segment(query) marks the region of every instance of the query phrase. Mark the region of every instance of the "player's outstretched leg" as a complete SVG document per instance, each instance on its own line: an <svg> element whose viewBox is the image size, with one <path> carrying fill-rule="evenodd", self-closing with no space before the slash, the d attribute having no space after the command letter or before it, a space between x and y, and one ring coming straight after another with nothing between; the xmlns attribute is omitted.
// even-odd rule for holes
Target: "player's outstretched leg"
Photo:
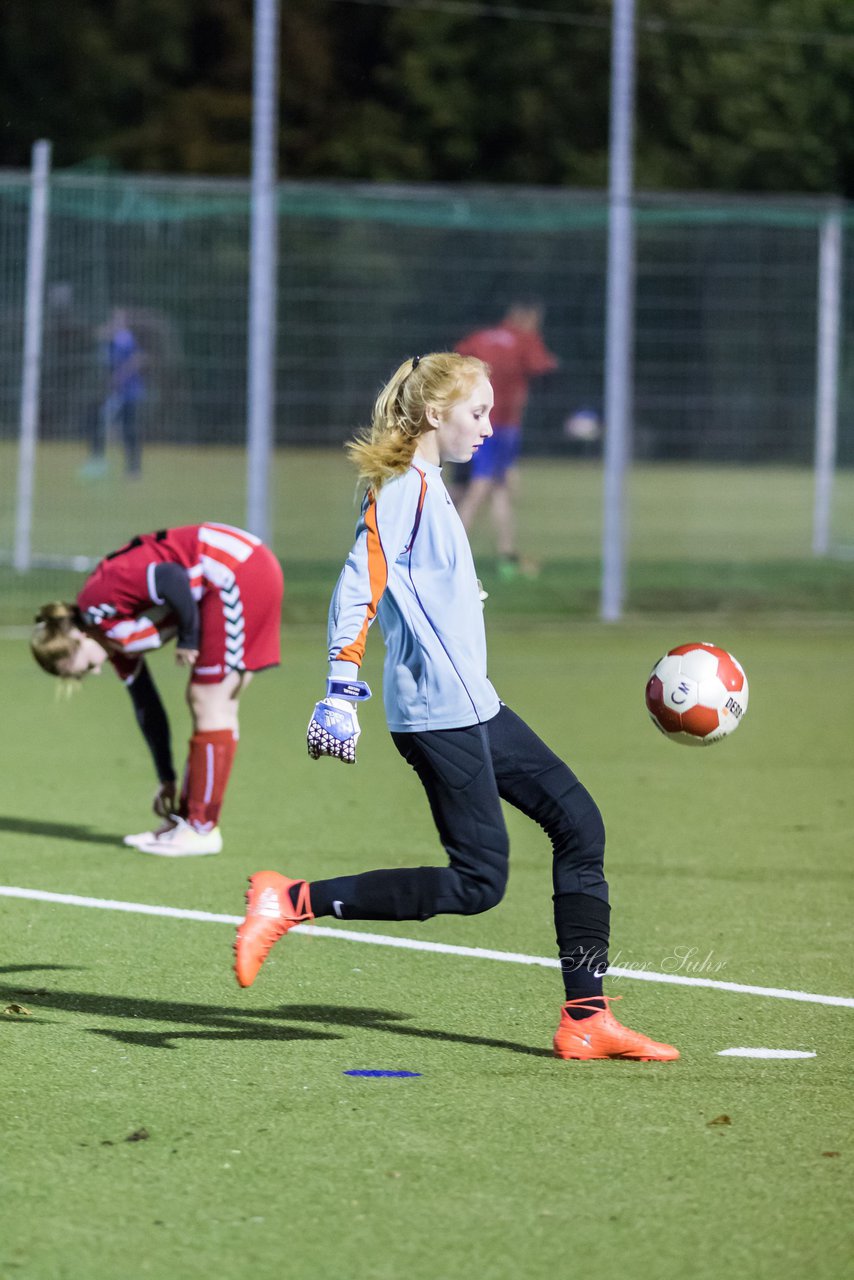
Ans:
<svg viewBox="0 0 854 1280"><path fill-rule="evenodd" d="M672 1046L657 1042L620 1024L609 1009L610 1002L623 997L600 996L593 1001L587 998L568 1001L563 1007L561 1020L553 1041L555 1057L574 1060L617 1059L670 1061L680 1057L678 1050ZM581 1011L588 1009L596 1010L591 1015L576 1020L571 1017L570 1009ZM606 1008L602 1009L600 1005L604 1000Z"/></svg>
<svg viewBox="0 0 854 1280"><path fill-rule="evenodd" d="M246 896L247 910L245 918L239 927L234 944L235 960L234 968L239 984L245 988L252 984L273 944L295 925L313 919L308 884L303 880L293 880L273 871L262 871L251 876Z"/></svg>

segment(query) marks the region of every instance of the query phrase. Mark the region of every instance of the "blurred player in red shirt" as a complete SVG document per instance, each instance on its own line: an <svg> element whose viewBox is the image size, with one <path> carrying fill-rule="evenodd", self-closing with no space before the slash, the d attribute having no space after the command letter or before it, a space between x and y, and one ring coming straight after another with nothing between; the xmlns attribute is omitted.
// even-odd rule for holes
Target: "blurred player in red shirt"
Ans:
<svg viewBox="0 0 854 1280"><path fill-rule="evenodd" d="M514 505L518 480L517 466L521 443L521 429L531 378L556 370L559 364L557 357L546 348L540 333L543 319L543 307L539 302L523 301L512 304L499 325L473 332L456 345L456 351L463 355L475 356L488 364L495 400L492 416L493 436L485 442L472 459L468 483L457 506L465 528L469 530L484 500L491 497L491 513L496 532L499 576L508 579L525 567L518 554Z"/></svg>
<svg viewBox="0 0 854 1280"><path fill-rule="evenodd" d="M255 536L227 524L205 523L140 535L105 557L91 574L74 604L52 603L40 609L30 645L37 661L49 674L79 680L110 662L129 691L139 726L149 746L159 781L153 811L164 820L161 829L125 837L124 843L147 853L176 857L219 853L223 843L217 822L238 742L238 699L254 672L279 664L283 579L278 559ZM193 726L182 787L178 792L167 717L144 656L174 638L178 663L191 671L186 695Z"/></svg>

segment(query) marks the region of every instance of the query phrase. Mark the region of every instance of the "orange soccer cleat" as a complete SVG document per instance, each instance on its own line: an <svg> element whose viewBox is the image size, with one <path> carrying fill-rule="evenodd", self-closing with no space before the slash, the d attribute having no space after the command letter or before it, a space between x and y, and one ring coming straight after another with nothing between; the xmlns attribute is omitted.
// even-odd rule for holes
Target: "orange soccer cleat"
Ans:
<svg viewBox="0 0 854 1280"><path fill-rule="evenodd" d="M273 944L295 925L313 919L310 902L308 884L303 880L293 880L273 871L262 871L249 878L249 888L246 893L247 913L237 932L234 944L235 960L234 968L239 984L244 988L253 983ZM299 886L294 905L290 891L293 886Z"/></svg>
<svg viewBox="0 0 854 1280"><path fill-rule="evenodd" d="M667 1061L679 1058L679 1051L672 1046L656 1042L644 1035L624 1027L616 1020L609 1007L610 1001L623 997L595 997L606 1002L606 1009L600 1009L589 997L569 1001L564 1005L560 1023L553 1041L555 1057L575 1060L618 1059ZM567 1011L570 1007L597 1010L589 1017L574 1021Z"/></svg>

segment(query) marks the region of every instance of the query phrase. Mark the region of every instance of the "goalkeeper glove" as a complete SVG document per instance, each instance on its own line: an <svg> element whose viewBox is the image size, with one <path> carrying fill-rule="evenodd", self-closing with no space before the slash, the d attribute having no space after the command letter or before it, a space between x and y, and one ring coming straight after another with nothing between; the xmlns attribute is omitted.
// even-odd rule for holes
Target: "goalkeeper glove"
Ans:
<svg viewBox="0 0 854 1280"><path fill-rule="evenodd" d="M316 704L307 729L307 743L309 756L314 760L324 755L339 759L346 763L355 763L356 743L361 732L356 711L356 702L368 700L372 695L369 686L364 682L329 678L327 682L327 697Z"/></svg>

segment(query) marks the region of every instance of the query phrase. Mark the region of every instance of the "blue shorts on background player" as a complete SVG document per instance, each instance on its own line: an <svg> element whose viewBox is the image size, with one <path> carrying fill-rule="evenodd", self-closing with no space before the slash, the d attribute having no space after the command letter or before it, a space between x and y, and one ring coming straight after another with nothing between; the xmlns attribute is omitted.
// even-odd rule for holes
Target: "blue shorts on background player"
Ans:
<svg viewBox="0 0 854 1280"><path fill-rule="evenodd" d="M470 479L481 478L501 482L505 481L507 474L517 463L521 447L521 427L509 427L493 424L494 435L485 441L469 463Z"/></svg>

